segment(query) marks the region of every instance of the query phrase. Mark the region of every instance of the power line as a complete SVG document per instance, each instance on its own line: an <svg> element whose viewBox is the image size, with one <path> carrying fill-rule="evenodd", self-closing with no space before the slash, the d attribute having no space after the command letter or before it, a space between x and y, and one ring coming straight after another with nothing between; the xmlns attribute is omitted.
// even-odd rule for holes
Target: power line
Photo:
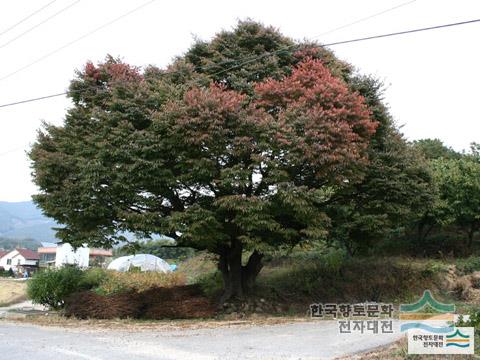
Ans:
<svg viewBox="0 0 480 360"><path fill-rule="evenodd" d="M405 2L395 6L373 14L369 16L361 18L353 22L349 23L343 25L325 32L317 36L318 37L323 35L332 33L338 30L343 29L364 21L389 12L399 8L411 4L417 0L411 0L406 2ZM232 61L225 61L220 63L214 64L216 66L229 63ZM27 100L27 102L31 101L42 100L44 97L38 98ZM62 93L56 94L50 97L60 96L68 93L66 92ZM282 51L290 48L298 45L293 45L282 48ZM1 48L7 44L0 46ZM10 105L16 105L16 103ZM19 103L23 103L23 101Z"/></svg>
<svg viewBox="0 0 480 360"><path fill-rule="evenodd" d="M418 0L411 0L381 11L365 17L359 19L344 25L334 28L316 36L316 37L313 38L317 38L349 27L357 24L371 19L384 14L400 8L411 4L417 1Z"/></svg>
<svg viewBox="0 0 480 360"><path fill-rule="evenodd" d="M42 100L55 97L62 96L68 94L68 92L63 92L61 93L53 94L40 97L33 98L19 101L7 104L0 105L0 109L2 107L5 107L17 105L25 103L27 103Z"/></svg>
<svg viewBox="0 0 480 360"><path fill-rule="evenodd" d="M66 48L103 29L139 10L156 1L157 0L150 0L135 8L125 13L102 25L94 29L71 41L52 51L30 63L4 76L0 78L0 81L8 78L18 73L55 54Z"/></svg>
<svg viewBox="0 0 480 360"><path fill-rule="evenodd" d="M357 38L346 40L333 42L319 45L319 47L330 47L345 44L364 41L396 36L439 29L444 28L457 26L480 22L480 19L474 19L474 20L445 24L422 28L413 29L409 30L384 34L374 35L366 37ZM257 60L268 56L277 53L284 52L286 48L280 49L273 52L263 54L254 59L251 59L246 61L227 69L221 70L217 73L211 74L212 76L220 74L237 68Z"/></svg>
<svg viewBox="0 0 480 360"><path fill-rule="evenodd" d="M5 151L1 153L0 152L0 157L16 152L16 151L24 149L24 146L20 146L20 147L13 148L9 150Z"/></svg>
<svg viewBox="0 0 480 360"><path fill-rule="evenodd" d="M150 1L139 7L109 22L71 42L47 54L27 65L8 74L0 79L0 81L10 77L19 72L22 71L47 58L82 39L111 24L149 4ZM344 28L348 27L375 17L389 12L399 8L411 4L417 0L411 0L382 11L341 26L330 30L318 36L320 36L331 33ZM29 29L25 32L21 34L17 37L2 45L0 45L0 49L44 23L75 4L77 4L73 3L39 24ZM152 2L156 0L152 0Z"/></svg>
<svg viewBox="0 0 480 360"><path fill-rule="evenodd" d="M56 2L56 0L53 0L37 10L27 16L11 26L1 32L0 31L0 36L1 36L10 31L16 27L32 17L46 8L52 4Z"/></svg>
<svg viewBox="0 0 480 360"><path fill-rule="evenodd" d="M411 4L418 0L411 0L400 4L362 18L358 19L354 21L337 27L324 32L323 33L313 37L312 39L317 39L325 35L330 34L339 30L355 25L359 23L373 18L392 11L397 9ZM278 53L294 48L298 46L297 44L291 44L293 45L283 47L270 54ZM255 59L259 56L252 56L245 60L249 62L251 59ZM217 75L224 72L226 70L222 70L216 73L212 75ZM218 63L214 66L222 65L222 63ZM232 62L230 61L226 61L225 63ZM267 53L266 57L267 56L271 53Z"/></svg>
<svg viewBox="0 0 480 360"><path fill-rule="evenodd" d="M394 10L411 4L417 0L411 0L373 14L359 19L341 26L334 28L323 33L313 37L312 39L316 39L323 36L359 23ZM293 48L297 46L296 44L284 47L273 52L267 53L261 55L247 60L239 64L227 69L223 69L215 73L211 74L211 76L218 75L255 61L262 58L267 57L273 54L278 54L285 51ZM319 46L323 47L339 45L341 43L335 42L337 43L324 44ZM359 41L358 39L349 41ZM394 36L386 34L385 36ZM418 29L419 32L423 29Z"/></svg>
<svg viewBox="0 0 480 360"><path fill-rule="evenodd" d="M433 30L451 27L469 24L480 22L480 18L461 22L440 25L423 28L408 30L403 31L371 36L353 39L341 41L323 45L324 46L333 46L351 43L370 40L383 38L402 35Z"/></svg>
<svg viewBox="0 0 480 360"><path fill-rule="evenodd" d="M39 23L31 27L20 34L1 45L0 44L0 49L3 48L13 42L27 34L35 29L40 26L44 24L62 13L80 2L80 0L77 0L65 7L60 10L47 18Z"/></svg>
<svg viewBox="0 0 480 360"><path fill-rule="evenodd" d="M396 32L352 39L333 42L325 44L319 45L319 47L328 47L364 41L396 36L409 34L433 30L469 24L480 22L480 19L473 19L473 20L439 25ZM285 50L286 49L282 49L260 55L255 58L244 61L238 64L210 75L212 76L235 69L249 63ZM65 92L19 101L0 105L0 108L46 99L61 96L70 93L67 91ZM161 75L168 75L178 73L181 71L173 71L171 72L165 72Z"/></svg>

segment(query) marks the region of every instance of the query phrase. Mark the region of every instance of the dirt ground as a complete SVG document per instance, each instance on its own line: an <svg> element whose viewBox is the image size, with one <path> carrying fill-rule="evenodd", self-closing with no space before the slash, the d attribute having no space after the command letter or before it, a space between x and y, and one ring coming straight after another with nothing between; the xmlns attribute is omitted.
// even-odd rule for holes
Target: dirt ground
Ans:
<svg viewBox="0 0 480 360"><path fill-rule="evenodd" d="M26 299L26 282L20 281L16 281L8 279L0 279L0 306L5 306L13 303L22 301Z"/></svg>
<svg viewBox="0 0 480 360"><path fill-rule="evenodd" d="M33 316L26 318L15 319L11 320L17 323L32 324L36 325L53 327L92 330L113 330L142 331L176 330L187 329L214 329L222 327L227 328L237 326L249 327L275 325L312 322L311 319L304 317L292 317L251 316L247 319L236 320L220 319L187 319L165 320L146 320L124 319L110 319L106 320L94 319L90 319L82 320L74 318L67 318L55 313L49 313L48 316Z"/></svg>

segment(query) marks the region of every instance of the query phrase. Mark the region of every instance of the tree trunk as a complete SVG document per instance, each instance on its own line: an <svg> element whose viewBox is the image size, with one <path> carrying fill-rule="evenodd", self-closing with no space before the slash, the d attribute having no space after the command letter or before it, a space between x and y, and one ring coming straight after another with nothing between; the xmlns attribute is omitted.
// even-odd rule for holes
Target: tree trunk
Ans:
<svg viewBox="0 0 480 360"><path fill-rule="evenodd" d="M242 267L242 255L243 245L237 240L231 242L233 243L231 247L224 249L219 259L218 268L221 271L224 285L224 293L219 301L224 304L226 301L242 299L245 294L250 291L254 284L257 277L263 266L262 263L263 254L261 254L255 250L250 257L246 265Z"/></svg>
<svg viewBox="0 0 480 360"><path fill-rule="evenodd" d="M221 254L218 267L222 274L224 286L224 293L220 301L223 303L228 300L235 298L243 298L242 277L242 244L236 239L231 240L231 247L225 248L223 254Z"/></svg>
<svg viewBox="0 0 480 360"><path fill-rule="evenodd" d="M248 292L252 289L256 279L258 275L263 267L262 260L264 255L255 250L254 251L249 258L249 259L246 265L242 267L242 287L244 292Z"/></svg>
<svg viewBox="0 0 480 360"><path fill-rule="evenodd" d="M468 240L467 247L470 252L472 250L474 234L475 234L475 227L472 226L469 231L468 234Z"/></svg>

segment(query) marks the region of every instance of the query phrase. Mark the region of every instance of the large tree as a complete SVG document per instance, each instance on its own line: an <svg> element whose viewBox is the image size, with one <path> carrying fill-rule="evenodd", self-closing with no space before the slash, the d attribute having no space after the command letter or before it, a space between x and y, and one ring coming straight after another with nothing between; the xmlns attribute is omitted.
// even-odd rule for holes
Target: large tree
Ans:
<svg viewBox="0 0 480 360"><path fill-rule="evenodd" d="M151 66L143 72L112 58L96 66L89 63L72 82L70 95L75 105L68 111L63 126L45 125L31 151L34 180L42 191L34 199L46 213L65 226L57 232L59 237L76 245L84 243L107 246L122 238L117 235L123 231L171 235L181 245L210 251L218 256L218 266L223 276L225 288L224 300L242 296L252 285L262 266L261 260L265 251L272 248L325 238L328 220L325 214L325 202L346 184L360 179L368 162L368 145L377 125L365 100L346 83L351 69L326 50L307 44L295 44L274 30L252 22L241 22L234 31L221 33L209 43L199 42L182 58L178 59L165 71Z"/></svg>

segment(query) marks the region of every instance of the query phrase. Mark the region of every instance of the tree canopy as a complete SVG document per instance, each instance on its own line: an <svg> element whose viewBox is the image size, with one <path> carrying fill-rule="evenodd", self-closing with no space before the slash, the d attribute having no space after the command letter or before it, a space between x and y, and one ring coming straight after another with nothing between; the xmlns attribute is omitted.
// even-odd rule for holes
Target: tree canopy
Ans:
<svg viewBox="0 0 480 360"><path fill-rule="evenodd" d="M293 42L274 29L246 20L231 31L222 31L210 42L197 41L185 55L178 58L165 70L150 66L143 71L110 56L101 64L87 63L70 85L70 96L73 102L62 126L44 125L30 153L34 179L41 191L34 198L44 212L64 226L57 235L75 246L87 242L96 246L109 246L122 239L120 232L131 231L140 235L161 234L174 237L179 245L208 250L217 255L225 286L225 299L240 296L251 287L262 266L262 255L271 249L312 241L326 241L333 234L331 224L357 238L397 226L400 220L409 218L412 209L424 200L423 193L428 177L395 127L382 101L378 82L355 73L350 65L338 60L331 52L315 44Z"/></svg>

